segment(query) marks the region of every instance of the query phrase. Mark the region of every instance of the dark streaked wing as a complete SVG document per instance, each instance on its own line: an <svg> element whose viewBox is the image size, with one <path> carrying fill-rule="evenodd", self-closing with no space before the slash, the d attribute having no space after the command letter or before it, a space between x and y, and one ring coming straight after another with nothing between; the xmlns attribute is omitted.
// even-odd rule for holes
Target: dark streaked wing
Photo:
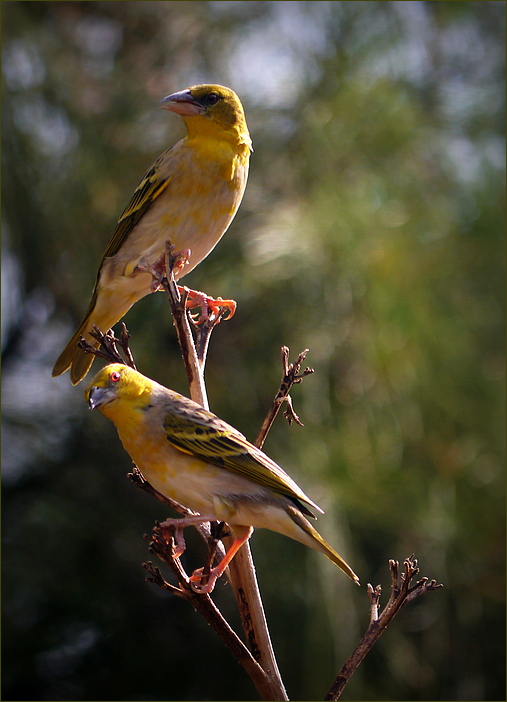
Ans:
<svg viewBox="0 0 507 702"><path fill-rule="evenodd" d="M165 417L164 426L169 442L181 451L194 455L207 462L225 469L293 499L304 501L322 514L322 511L277 464L259 449L254 446L240 433L214 415L206 412L200 408L204 417L189 417L188 412L180 413L168 412Z"/></svg>

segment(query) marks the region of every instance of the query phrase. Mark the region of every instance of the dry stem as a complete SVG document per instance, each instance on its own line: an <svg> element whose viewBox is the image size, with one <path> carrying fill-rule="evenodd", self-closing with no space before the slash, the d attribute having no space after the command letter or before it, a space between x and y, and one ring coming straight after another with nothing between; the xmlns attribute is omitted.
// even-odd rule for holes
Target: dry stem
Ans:
<svg viewBox="0 0 507 702"><path fill-rule="evenodd" d="M216 607L195 605L204 596L191 590L188 579L178 559L173 559L171 549L167 551L156 545L160 540L156 526L152 536L151 549L171 566L179 581L180 589L161 581L151 565L143 564L152 574L151 581L191 601L222 637L231 650L238 651L237 658L244 666L264 700L288 700L278 668L271 642L256 577L249 544L244 544L229 566L228 575L234 591L250 656L238 650L238 642L232 639L221 621L214 621ZM186 288L179 289L172 274L173 264L172 247L169 243L166 249L166 269L171 274L159 282L169 299L184 363L188 377L192 399L208 409L208 402L203 376L207 350L212 330L223 315L207 317L202 324L196 325L186 307L188 292ZM293 409L289 392L292 386L314 371L308 368L300 375L300 366L308 351L303 351L292 365L288 361L289 348L282 347L283 374L282 381L271 408L255 443L260 448L283 402L287 402L288 408L285 413L290 425L293 421L302 424ZM111 362L125 363L136 368L128 343L129 335L124 323L121 339L116 339L112 331L102 334L97 327L91 333L104 348L98 350L81 338L80 347ZM134 464L134 470L128 477L138 486L185 516L194 514L191 510L159 493L148 483ZM224 554L224 548L213 537L211 525L205 524L196 527L207 543L209 551L207 563L208 568L216 554L220 560ZM232 535L225 535L223 540L227 548L233 543ZM263 674L255 667L251 667L250 654ZM117 345L122 349L126 360L119 353ZM194 343L191 326L197 337Z"/></svg>
<svg viewBox="0 0 507 702"><path fill-rule="evenodd" d="M338 700L350 678L364 658L394 617L403 606L424 593L444 587L433 580L429 581L425 576L413 586L409 587L413 578L419 571L417 560L412 556L404 561L404 571L399 579L399 563L393 559L389 561L391 573L391 592L390 597L382 613L378 617L378 604L381 592L380 584L375 589L368 583L368 594L370 602L370 625L353 653L346 662L334 682L324 700Z"/></svg>
<svg viewBox="0 0 507 702"><path fill-rule="evenodd" d="M103 348L97 348L89 343L81 336L77 344L83 351L105 359L110 363L121 363L135 369L136 367L129 345L129 340L131 336L127 329L126 325L122 321L122 331L119 339L115 337L114 333L111 329L104 333L102 333L98 326L94 325L89 334L96 339ZM117 345L119 345L125 356L125 358L118 352Z"/></svg>
<svg viewBox="0 0 507 702"><path fill-rule="evenodd" d="M279 389L274 399L269 412L254 443L258 448L262 448L266 437L279 410L284 401L288 404L284 416L288 419L289 425L295 422L301 426L304 426L295 412L292 405L292 401L289 393L293 385L301 382L303 378L315 371L311 368L307 368L300 374L300 367L302 362L310 349L306 349L299 354L294 364L289 364L289 348L284 345L281 349L283 370L282 378Z"/></svg>

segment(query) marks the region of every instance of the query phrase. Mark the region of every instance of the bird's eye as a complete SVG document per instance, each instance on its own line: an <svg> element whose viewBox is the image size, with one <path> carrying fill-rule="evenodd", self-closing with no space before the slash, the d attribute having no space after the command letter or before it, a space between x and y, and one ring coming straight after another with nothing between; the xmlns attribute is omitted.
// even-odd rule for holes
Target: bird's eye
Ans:
<svg viewBox="0 0 507 702"><path fill-rule="evenodd" d="M115 371L111 373L110 377L111 381L116 382L117 382L120 380L121 376L120 372L116 371Z"/></svg>
<svg viewBox="0 0 507 702"><path fill-rule="evenodd" d="M216 93L212 92L206 97L206 103L208 106L212 106L216 104L220 100L220 96Z"/></svg>

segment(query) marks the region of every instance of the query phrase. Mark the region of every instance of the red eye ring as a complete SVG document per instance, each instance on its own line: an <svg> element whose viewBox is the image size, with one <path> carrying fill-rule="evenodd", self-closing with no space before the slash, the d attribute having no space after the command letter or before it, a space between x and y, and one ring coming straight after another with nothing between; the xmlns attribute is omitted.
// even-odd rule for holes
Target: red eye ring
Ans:
<svg viewBox="0 0 507 702"><path fill-rule="evenodd" d="M121 378L121 373L117 371L113 371L110 375L110 377L111 381L116 382L118 382Z"/></svg>

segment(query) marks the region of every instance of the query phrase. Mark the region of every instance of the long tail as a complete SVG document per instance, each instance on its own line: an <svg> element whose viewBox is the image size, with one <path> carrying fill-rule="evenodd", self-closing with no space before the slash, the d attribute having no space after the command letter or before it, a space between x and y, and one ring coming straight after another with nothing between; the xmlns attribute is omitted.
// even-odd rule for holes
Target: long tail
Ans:
<svg viewBox="0 0 507 702"><path fill-rule="evenodd" d="M60 375L65 372L70 368L70 378L73 385L79 383L87 374L94 360L94 355L85 352L76 345L82 335L92 345L96 347L100 346L94 339L87 334L91 326L91 316L95 306L95 295L91 301L86 314L83 320L57 360L54 366L52 373L53 377Z"/></svg>
<svg viewBox="0 0 507 702"><path fill-rule="evenodd" d="M359 578L343 559L323 538L311 524L295 507L287 506L286 511L293 521L303 532L309 536L312 542L311 546L315 549L323 553L334 563L339 567L358 585L360 585ZM302 538L300 539L304 543L308 543Z"/></svg>

